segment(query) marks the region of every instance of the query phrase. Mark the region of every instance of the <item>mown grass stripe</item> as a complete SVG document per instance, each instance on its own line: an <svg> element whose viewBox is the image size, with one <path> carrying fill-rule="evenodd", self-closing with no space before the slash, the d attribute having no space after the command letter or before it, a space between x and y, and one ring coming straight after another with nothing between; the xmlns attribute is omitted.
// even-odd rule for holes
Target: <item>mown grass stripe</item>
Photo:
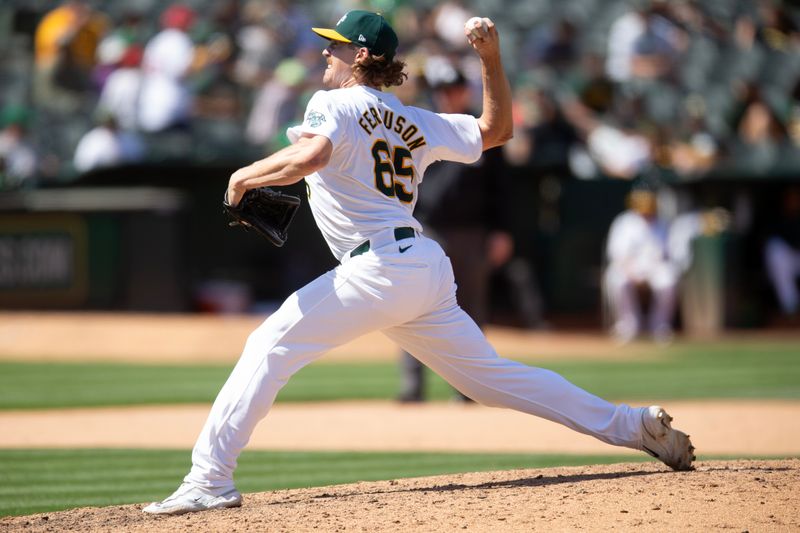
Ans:
<svg viewBox="0 0 800 533"><path fill-rule="evenodd" d="M623 361L550 361L543 366L559 373L580 386L605 398L656 401L676 399L735 398L800 398L800 340L727 343L680 343L663 351L656 359L650 355ZM63 407L200 403L211 403L230 372L230 365L175 366L98 363L22 363L0 362L0 409L58 408ZM278 401L309 401L393 399L400 388L399 367L393 362L358 363L326 363L322 360L305 368L292 378L278 396ZM431 375L429 390L431 400L447 400L453 392L439 376Z"/></svg>
<svg viewBox="0 0 800 533"><path fill-rule="evenodd" d="M163 473L167 467L173 477L176 473L183 473L190 467L188 453L180 465L168 464L143 464L131 462L130 466L136 469L110 469L126 465L121 461L99 461L95 463L77 462L42 468L40 464L16 465L8 465L0 477L6 486L0 486L0 495L5 494L8 486L26 482L48 484L69 477L74 484L124 481L128 484L134 484L138 481L149 480L159 476L170 478ZM305 476L317 472L333 472L349 468L380 468L397 469L405 467L410 464L419 469L434 467L462 466L465 462L461 456L422 457L361 457L357 459L337 459L323 456L307 458L294 458L295 463L288 465L281 465L279 460L273 459L263 462L251 462L247 469L255 475L270 476L289 471L293 474Z"/></svg>

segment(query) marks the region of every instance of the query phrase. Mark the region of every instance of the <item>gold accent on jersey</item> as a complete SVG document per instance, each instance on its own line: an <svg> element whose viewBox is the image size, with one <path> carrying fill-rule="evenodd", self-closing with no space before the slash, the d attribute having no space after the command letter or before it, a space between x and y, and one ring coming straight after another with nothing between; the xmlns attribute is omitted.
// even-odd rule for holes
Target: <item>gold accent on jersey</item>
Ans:
<svg viewBox="0 0 800 533"><path fill-rule="evenodd" d="M413 182L415 175L415 168L410 150L402 147L395 147L393 154L393 166L395 174L394 182L395 192L398 199L404 203L411 203L413 200ZM409 192L401 179L406 178L412 189Z"/></svg>

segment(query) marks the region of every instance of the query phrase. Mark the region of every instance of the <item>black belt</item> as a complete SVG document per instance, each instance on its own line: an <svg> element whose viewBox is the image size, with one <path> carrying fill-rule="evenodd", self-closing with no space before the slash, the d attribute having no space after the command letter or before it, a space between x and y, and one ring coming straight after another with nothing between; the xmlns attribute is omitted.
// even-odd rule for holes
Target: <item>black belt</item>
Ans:
<svg viewBox="0 0 800 533"><path fill-rule="evenodd" d="M411 238L415 237L415 230L410 227L399 227L394 229L394 237L396 241L399 241L407 238ZM362 254L370 250L370 241L368 240L353 249L349 254L351 258Z"/></svg>

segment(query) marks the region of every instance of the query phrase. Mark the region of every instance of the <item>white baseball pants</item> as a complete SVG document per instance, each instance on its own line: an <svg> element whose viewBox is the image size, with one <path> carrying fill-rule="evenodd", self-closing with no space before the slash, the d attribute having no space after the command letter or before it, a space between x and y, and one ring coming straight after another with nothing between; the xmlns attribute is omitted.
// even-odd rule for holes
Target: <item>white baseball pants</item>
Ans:
<svg viewBox="0 0 800 533"><path fill-rule="evenodd" d="M218 396L192 453L193 466L185 481L210 488L231 487L238 457L247 443L257 423L267 414L280 389L294 373L331 349L374 330L380 330L472 399L489 406L507 407L551 420L615 445L641 449L641 408L615 405L586 392L555 373L499 357L477 326L456 303L455 286L450 262L436 242L423 236L396 241L384 235L370 251L353 258L346 258L340 266L318 278L289 297L284 304L248 337L242 356ZM398 248L412 245L402 254Z"/></svg>
<svg viewBox="0 0 800 533"><path fill-rule="evenodd" d="M622 338L632 339L640 332L642 325L642 313L637 292L637 284L646 283L652 291L653 301L649 314L648 327L652 333L657 334L671 331L675 308L679 276L674 266L665 262L652 264L649 270L636 276L629 275L621 265L612 263L608 266L604 275L605 290L607 291L614 320L613 331Z"/></svg>

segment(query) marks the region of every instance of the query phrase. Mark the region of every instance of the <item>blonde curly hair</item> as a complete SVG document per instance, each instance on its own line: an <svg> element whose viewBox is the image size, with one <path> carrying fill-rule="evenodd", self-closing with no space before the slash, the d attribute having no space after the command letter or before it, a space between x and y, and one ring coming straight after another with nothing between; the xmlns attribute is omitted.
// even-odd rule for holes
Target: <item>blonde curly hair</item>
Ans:
<svg viewBox="0 0 800 533"><path fill-rule="evenodd" d="M402 61L391 59L386 59L385 55L374 55L370 54L368 57L355 63L352 68L356 78L370 85L378 87L385 87L398 86L402 85L408 76L404 71L406 63Z"/></svg>

